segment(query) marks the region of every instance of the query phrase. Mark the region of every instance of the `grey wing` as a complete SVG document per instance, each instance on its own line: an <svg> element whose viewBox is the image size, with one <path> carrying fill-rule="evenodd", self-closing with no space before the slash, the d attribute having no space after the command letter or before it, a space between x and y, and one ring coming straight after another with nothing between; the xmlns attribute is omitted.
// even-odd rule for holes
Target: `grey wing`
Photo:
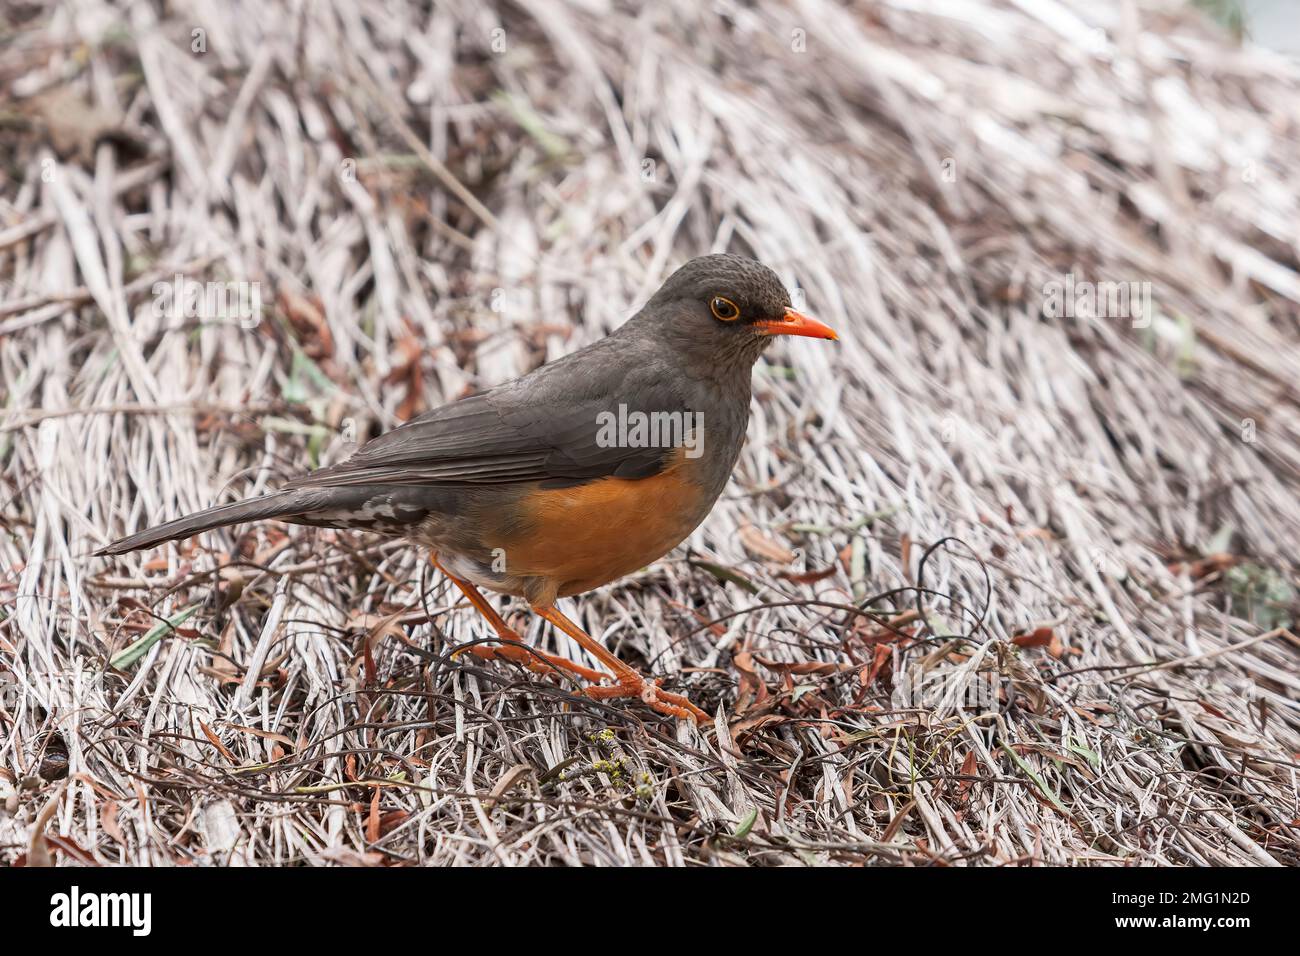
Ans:
<svg viewBox="0 0 1300 956"><path fill-rule="evenodd" d="M473 485L540 481L553 485L573 484L602 477L644 478L659 473L672 456L672 448L609 441L608 417L635 412L690 412L681 396L644 369L620 377L605 373L597 382L572 380L573 363L552 363L514 383L434 409L372 440L346 461L303 476L284 486L292 488L370 484Z"/></svg>

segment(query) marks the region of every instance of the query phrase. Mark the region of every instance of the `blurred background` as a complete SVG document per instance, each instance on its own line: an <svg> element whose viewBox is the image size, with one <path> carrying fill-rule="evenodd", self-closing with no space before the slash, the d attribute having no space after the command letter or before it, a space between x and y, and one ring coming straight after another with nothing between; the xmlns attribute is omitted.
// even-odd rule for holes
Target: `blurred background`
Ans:
<svg viewBox="0 0 1300 956"><path fill-rule="evenodd" d="M898 0L622 4L612 2L7 2L0 15L0 857L2 862L369 864L1290 864L1298 861L1294 778L1300 735L1295 542L1300 541L1300 14L1290 1ZM779 273L800 305L842 332L838 349L781 344L756 368L750 438L734 480L710 519L672 556L566 609L588 630L719 717L707 735L654 723L635 707L596 710L563 687L447 657L456 644L491 635L413 550L356 534L259 524L106 561L93 548L159 520L267 489L428 408L511 378L617 328L681 261L719 249L754 255ZM579 648L532 621L530 638L575 657Z"/></svg>
<svg viewBox="0 0 1300 956"><path fill-rule="evenodd" d="M1199 6L1230 28L1236 36L1248 35L1251 41L1292 56L1300 54L1300 12L1294 3L1287 0L1244 0L1240 4L1222 3L1206 0Z"/></svg>

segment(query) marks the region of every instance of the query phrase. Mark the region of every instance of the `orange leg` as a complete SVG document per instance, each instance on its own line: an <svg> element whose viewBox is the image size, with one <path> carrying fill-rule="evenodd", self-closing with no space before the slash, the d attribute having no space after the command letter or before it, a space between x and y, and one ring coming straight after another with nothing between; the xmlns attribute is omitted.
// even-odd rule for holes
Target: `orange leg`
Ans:
<svg viewBox="0 0 1300 956"><path fill-rule="evenodd" d="M470 602L489 622L502 642L501 646L473 645L465 650L484 660L506 659L520 664L539 674L553 674L556 668L572 673L586 681L597 683L606 678L605 674L585 667L561 657L526 647L517 632L512 629L473 584L449 573L437 560L436 556L431 556L431 562L454 583Z"/></svg>
<svg viewBox="0 0 1300 956"><path fill-rule="evenodd" d="M573 638L612 671L617 682L614 686L590 687L585 689L585 693L594 699L605 699L621 697L638 697L656 711L685 719L690 718L701 724L709 720L708 715L694 705L684 696L660 690L656 681L649 680L620 660L553 606L534 606L533 611Z"/></svg>

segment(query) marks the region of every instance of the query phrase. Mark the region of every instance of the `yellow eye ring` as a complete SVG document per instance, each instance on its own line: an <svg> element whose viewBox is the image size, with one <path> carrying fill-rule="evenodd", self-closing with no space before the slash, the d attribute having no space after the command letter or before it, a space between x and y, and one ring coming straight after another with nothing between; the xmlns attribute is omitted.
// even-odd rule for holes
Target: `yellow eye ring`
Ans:
<svg viewBox="0 0 1300 956"><path fill-rule="evenodd" d="M710 307L713 315L718 319L725 322L730 322L736 320L740 315L740 311L734 302L724 297L717 296L713 298L710 303Z"/></svg>

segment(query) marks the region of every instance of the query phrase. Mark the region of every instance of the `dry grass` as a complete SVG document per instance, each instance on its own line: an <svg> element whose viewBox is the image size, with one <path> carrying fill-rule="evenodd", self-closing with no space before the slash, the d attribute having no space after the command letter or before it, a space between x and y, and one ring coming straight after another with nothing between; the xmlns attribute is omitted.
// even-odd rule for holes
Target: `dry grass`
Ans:
<svg viewBox="0 0 1300 956"><path fill-rule="evenodd" d="M164 4L6 4L0 65L0 401L0 861L132 863L737 864L817 863L1290 864L1300 859L1295 545L1300 539L1300 233L1300 69L1232 42L1175 3L1015 2L695 4L421 3L185 0ZM752 434L731 487L689 547L569 608L588 629L719 716L705 732L659 720L637 703L606 707L575 697L572 687L449 656L454 647L492 634L413 550L355 535L261 524L110 562L88 556L96 545L157 520L264 489L423 408L503 380L605 334L687 256L723 248L750 252L775 267L844 341L785 345L757 369ZM156 316L153 283L187 278L260 282L262 323ZM1044 315L1044 285L1071 273L1081 280L1151 283L1155 321ZM115 655L188 609L190 616L129 663ZM528 633L544 647L579 650L533 620ZM207 53L190 52L193 28L205 28Z"/></svg>

